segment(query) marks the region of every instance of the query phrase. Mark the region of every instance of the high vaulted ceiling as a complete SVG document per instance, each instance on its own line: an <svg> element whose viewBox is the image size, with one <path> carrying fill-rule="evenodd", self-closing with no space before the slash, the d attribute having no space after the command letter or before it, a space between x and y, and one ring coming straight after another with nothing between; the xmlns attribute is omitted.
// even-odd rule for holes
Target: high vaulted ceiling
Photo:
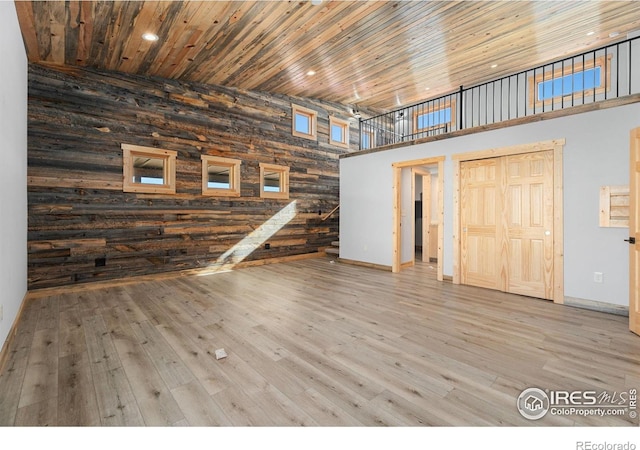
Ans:
<svg viewBox="0 0 640 450"><path fill-rule="evenodd" d="M15 1L29 61L93 67L150 76L156 76L320 99L377 110L389 110L512 73L546 62L622 39L630 32L640 29L640 1L324 1L317 6L308 1L70 1ZM141 38L144 32L157 33L159 40L151 43Z"/></svg>

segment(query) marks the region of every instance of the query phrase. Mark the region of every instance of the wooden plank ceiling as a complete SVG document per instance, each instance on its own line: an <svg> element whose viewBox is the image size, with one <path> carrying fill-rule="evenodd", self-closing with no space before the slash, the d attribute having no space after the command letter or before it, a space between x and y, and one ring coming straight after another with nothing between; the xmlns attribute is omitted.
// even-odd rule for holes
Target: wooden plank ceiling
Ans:
<svg viewBox="0 0 640 450"><path fill-rule="evenodd" d="M518 71L545 62L625 38L627 33L640 29L640 1L628 1L327 1L315 5L308 1L70 1L15 1L29 60L33 62L86 66L150 76L156 76L306 97L312 97L373 110L389 110ZM158 42L144 41L142 36L146 31L159 35Z"/></svg>

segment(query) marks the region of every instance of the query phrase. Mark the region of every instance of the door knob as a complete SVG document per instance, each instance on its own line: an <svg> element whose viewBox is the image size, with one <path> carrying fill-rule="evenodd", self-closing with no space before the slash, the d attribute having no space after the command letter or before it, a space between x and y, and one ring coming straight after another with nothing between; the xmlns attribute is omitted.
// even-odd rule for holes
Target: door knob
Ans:
<svg viewBox="0 0 640 450"><path fill-rule="evenodd" d="M626 239L623 241L628 242L631 244L635 244L636 242L635 237L629 237L629 239Z"/></svg>

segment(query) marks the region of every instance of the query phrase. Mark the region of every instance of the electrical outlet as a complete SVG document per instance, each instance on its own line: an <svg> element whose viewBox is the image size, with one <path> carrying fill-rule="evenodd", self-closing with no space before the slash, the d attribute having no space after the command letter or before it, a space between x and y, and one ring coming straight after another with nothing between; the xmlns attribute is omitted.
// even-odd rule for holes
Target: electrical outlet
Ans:
<svg viewBox="0 0 640 450"><path fill-rule="evenodd" d="M603 283L603 273L601 272L594 272L594 282L599 283Z"/></svg>

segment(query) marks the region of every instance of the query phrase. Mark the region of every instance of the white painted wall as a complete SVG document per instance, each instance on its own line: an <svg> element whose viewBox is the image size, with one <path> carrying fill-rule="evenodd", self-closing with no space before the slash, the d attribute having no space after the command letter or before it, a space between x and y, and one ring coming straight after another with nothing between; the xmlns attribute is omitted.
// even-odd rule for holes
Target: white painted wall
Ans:
<svg viewBox="0 0 640 450"><path fill-rule="evenodd" d="M27 290L27 191L26 187L27 173L27 58L17 19L14 3L0 1L0 81L0 152L2 159L0 166L0 305L3 310L3 318L0 322L0 349L5 342Z"/></svg>
<svg viewBox="0 0 640 450"><path fill-rule="evenodd" d="M628 228L599 228L599 186L629 184L629 133L632 128L640 126L640 103L625 106L549 120L380 152L340 159L340 183L341 193L340 238L342 258L388 266L392 266L392 163L442 155L446 156L444 172L445 181L444 252L443 270L445 275L453 275L452 235L453 213L453 171L452 154L525 144L560 138L567 139L564 151L564 214L565 296L628 306L628 244L623 241L628 235ZM604 273L604 283L598 284L592 280L595 271Z"/></svg>

